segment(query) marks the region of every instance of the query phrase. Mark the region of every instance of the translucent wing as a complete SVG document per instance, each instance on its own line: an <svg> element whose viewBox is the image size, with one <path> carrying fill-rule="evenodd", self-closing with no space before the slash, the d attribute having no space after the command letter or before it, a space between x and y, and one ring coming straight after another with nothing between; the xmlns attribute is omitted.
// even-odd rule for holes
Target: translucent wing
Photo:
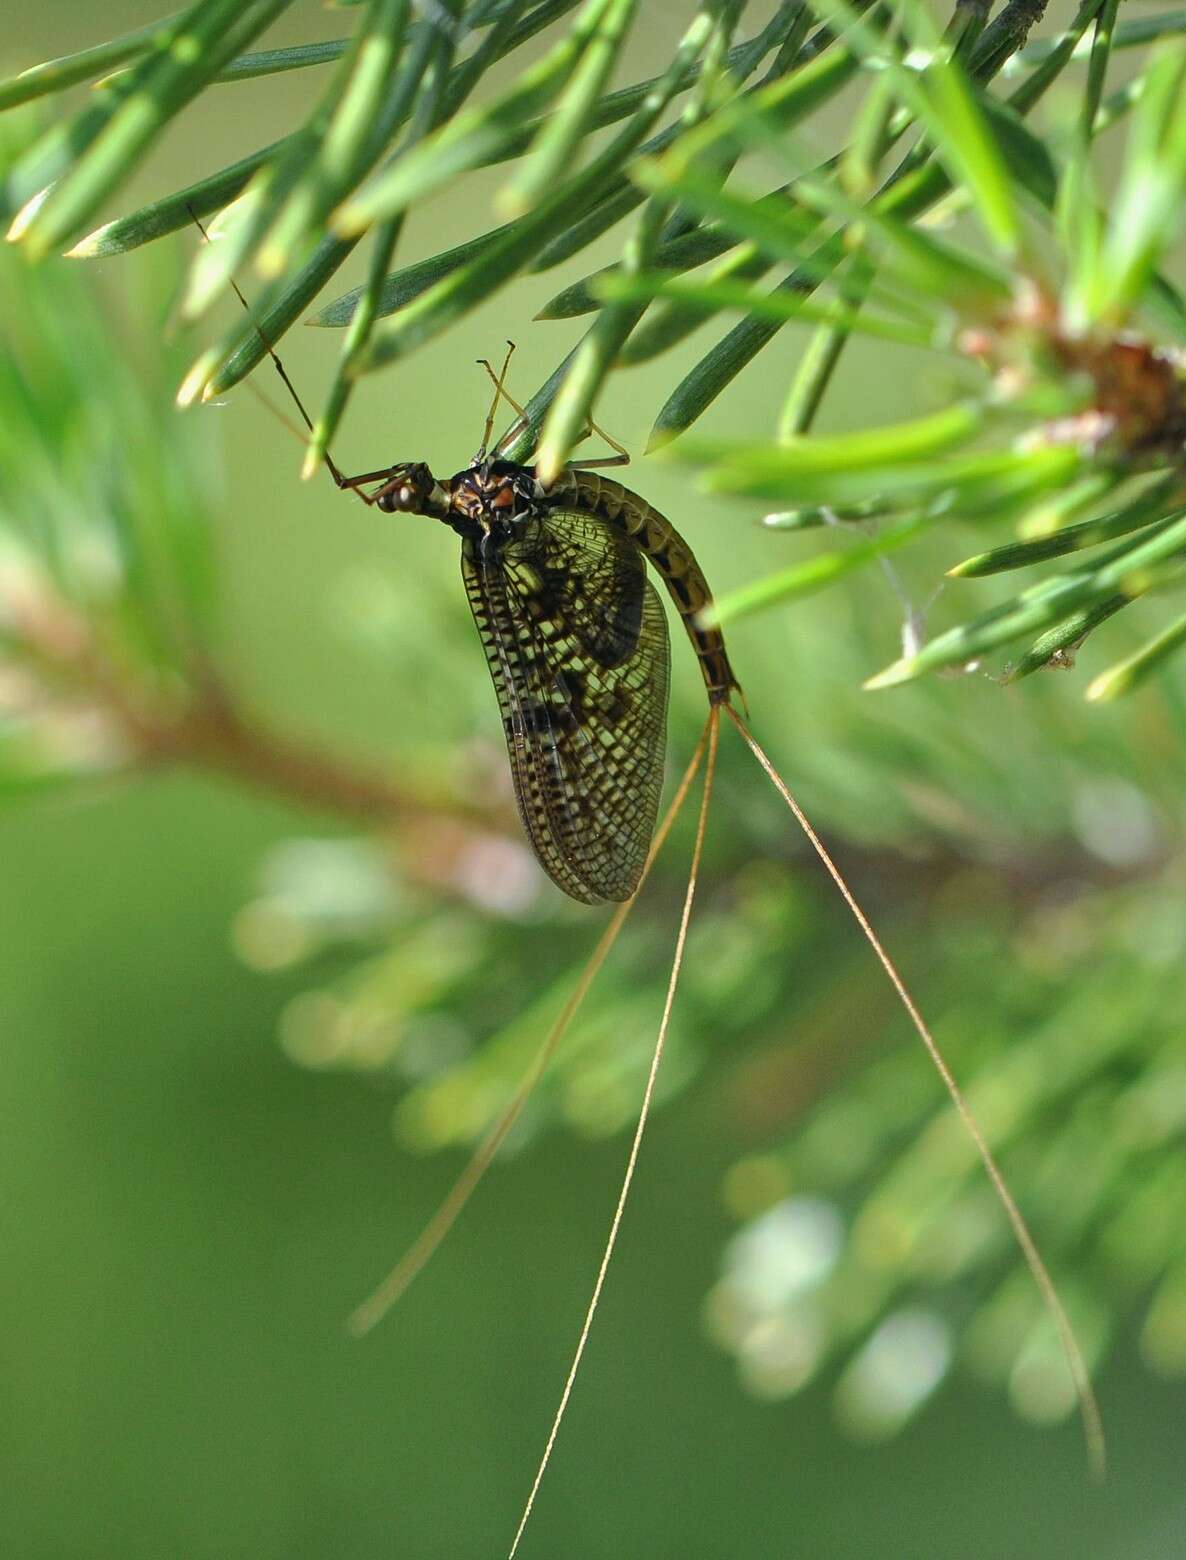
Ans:
<svg viewBox="0 0 1186 1560"><path fill-rule="evenodd" d="M572 509L523 520L509 543L464 539L461 570L500 704L518 805L533 849L548 874L569 896L587 903L628 898L637 886L653 832L662 784L669 672L667 620L637 547L599 519Z"/></svg>

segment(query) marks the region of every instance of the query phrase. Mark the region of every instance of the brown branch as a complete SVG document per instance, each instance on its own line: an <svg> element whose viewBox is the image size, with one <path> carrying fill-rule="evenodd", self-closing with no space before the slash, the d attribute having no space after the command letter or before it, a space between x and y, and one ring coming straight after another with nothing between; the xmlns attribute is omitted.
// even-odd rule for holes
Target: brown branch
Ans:
<svg viewBox="0 0 1186 1560"><path fill-rule="evenodd" d="M338 757L312 745L267 730L224 699L197 701L174 720L138 718L133 736L140 761L147 765L177 763L196 766L258 789L280 795L310 809L335 813L374 826L392 826L432 812L459 813L470 809L429 807L425 800L378 773L343 763Z"/></svg>
<svg viewBox="0 0 1186 1560"><path fill-rule="evenodd" d="M126 753L126 767L149 769L175 764L193 766L289 800L305 808L337 814L371 826L390 827L433 822L501 829L509 822L508 809L449 798L446 804L308 743L272 732L246 712L208 664L191 667L187 689L180 699L140 678L134 682L105 650L93 626L53 592L30 585L6 604L8 625L45 694L45 713L52 713L55 703L70 711L83 706L100 714Z"/></svg>

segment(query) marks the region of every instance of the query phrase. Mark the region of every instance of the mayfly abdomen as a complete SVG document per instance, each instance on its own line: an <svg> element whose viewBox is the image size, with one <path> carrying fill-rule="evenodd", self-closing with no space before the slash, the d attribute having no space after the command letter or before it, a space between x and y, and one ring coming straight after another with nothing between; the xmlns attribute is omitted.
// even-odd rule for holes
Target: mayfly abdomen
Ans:
<svg viewBox="0 0 1186 1560"><path fill-rule="evenodd" d="M665 516L622 484L596 473L577 469L565 473L548 495L562 504L572 502L622 531L649 559L662 578L697 655L711 704L728 702L732 690L741 688L732 671L720 629L701 626L697 618L712 601L711 591L691 548Z"/></svg>

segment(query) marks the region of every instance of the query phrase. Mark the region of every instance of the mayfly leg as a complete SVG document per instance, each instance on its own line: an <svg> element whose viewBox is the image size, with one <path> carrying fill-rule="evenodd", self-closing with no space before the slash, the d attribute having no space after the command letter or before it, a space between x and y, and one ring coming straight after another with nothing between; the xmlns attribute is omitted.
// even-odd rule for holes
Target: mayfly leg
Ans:
<svg viewBox="0 0 1186 1560"><path fill-rule="evenodd" d="M590 419L589 424L589 432L601 438L616 453L611 457L602 457L591 461L587 460L575 463L586 467L595 466L603 467L628 465L632 459L627 449L604 429Z"/></svg>
<svg viewBox="0 0 1186 1560"><path fill-rule="evenodd" d="M614 467L619 467L630 464L630 457L627 453L619 456L610 456L576 460L566 463L565 470L581 470L604 469Z"/></svg>
<svg viewBox="0 0 1186 1560"><path fill-rule="evenodd" d="M500 401L505 398L520 417L524 416L523 411L505 390L505 383L511 358L516 350L515 342L508 340L506 344L507 350L499 373L496 376L489 360L484 358L477 360L478 365L484 369L494 383L494 396L485 423L480 446L470 465L476 465L485 460Z"/></svg>
<svg viewBox="0 0 1186 1560"><path fill-rule="evenodd" d="M511 354L514 350L514 343L508 342L508 351L500 373L496 375L488 358L476 360L495 384L496 391L495 400L486 424L481 450L477 459L482 459L487 448L499 401L504 399L517 415L517 420L499 442L498 449L511 444L527 426L528 416L525 408L517 402L505 387L505 378ZM594 435L598 436L616 452L613 456L576 460L566 463L569 467L582 469L618 467L630 464L631 456L624 446L591 419L578 440Z"/></svg>
<svg viewBox="0 0 1186 1560"><path fill-rule="evenodd" d="M482 367L495 386L495 397L485 427L481 449L482 455L486 452L500 400L505 400L516 414L519 420L498 443L500 449L526 425L527 415L525 408L519 404L506 388L505 382L510 359L515 349L515 344L508 340L507 351L500 373L496 374L489 360L484 358L477 360L478 366Z"/></svg>

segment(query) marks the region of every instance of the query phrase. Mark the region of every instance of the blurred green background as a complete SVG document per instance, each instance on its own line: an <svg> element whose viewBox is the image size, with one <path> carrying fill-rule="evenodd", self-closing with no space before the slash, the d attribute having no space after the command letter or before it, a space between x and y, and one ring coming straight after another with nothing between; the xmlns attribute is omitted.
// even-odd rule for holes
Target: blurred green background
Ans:
<svg viewBox="0 0 1186 1560"><path fill-rule="evenodd" d="M1043 1320L939 1085L852 927L748 757L726 730L701 900L663 1091L587 1361L523 1551L524 1555L1169 1556L1186 1553L1181 1439L1186 1355L1186 1207L1181 669L1121 706L1083 707L1083 668L1010 687L976 675L873 698L858 684L895 654L903 607L874 574L854 587L741 626L730 639L758 732L833 843L985 1117L1100 1374L1112 1476L1094 1489ZM689 835L677 840L525 1128L431 1268L379 1332L354 1342L344 1318L428 1217L602 924L534 876L515 835L398 834L392 846L222 779L173 772L6 797L0 816L3 1420L0 1546L14 1557L480 1556L504 1550L534 1468L598 1260L662 994ZM298 477L300 449L246 393L181 419L169 401L193 342L163 342L185 241L174 256L53 266L40 281L4 258L4 331L41 397L63 397L58 421L8 401L1 492L9 513L82 514L160 464L212 539L211 641L224 677L269 726L414 783L442 809L507 800L497 713L459 584L453 538L424 522L375 516ZM530 323L565 276L530 278L409 364L365 383L335 455L351 471L411 456L454 470L478 442L487 386L472 361L516 337L515 386L532 390L572 342L568 326ZM219 88L139 177L121 211L277 134L309 89L299 75ZM683 528L719 590L801 554L803 539L762 533L754 506L705 501L675 469L639 460L629 478ZM952 389L941 367L854 345L827 402L823 427L943 404ZM90 41L92 7L51 2L9 19L0 59L13 69ZM802 337L788 330L712 414L714 432L768 426ZM695 344L615 382L604 420L633 448ZM487 217L470 195L433 202L408 226L405 259L460 241ZM975 537L966 527L909 554L901 573L917 606ZM676 643L671 751L682 763L703 715L699 679ZM294 331L283 355L314 402L338 351L328 333ZM639 76L664 58L685 8L648 4L634 47ZM1138 604L1083 659L1120 654L1156 622ZM338 36L341 19L300 4L275 41ZM103 35L149 20L151 8L120 0L103 8ZM424 866L438 847L461 863L442 886ZM39 353L39 309L61 339ZM57 384L75 345L72 389Z"/></svg>

